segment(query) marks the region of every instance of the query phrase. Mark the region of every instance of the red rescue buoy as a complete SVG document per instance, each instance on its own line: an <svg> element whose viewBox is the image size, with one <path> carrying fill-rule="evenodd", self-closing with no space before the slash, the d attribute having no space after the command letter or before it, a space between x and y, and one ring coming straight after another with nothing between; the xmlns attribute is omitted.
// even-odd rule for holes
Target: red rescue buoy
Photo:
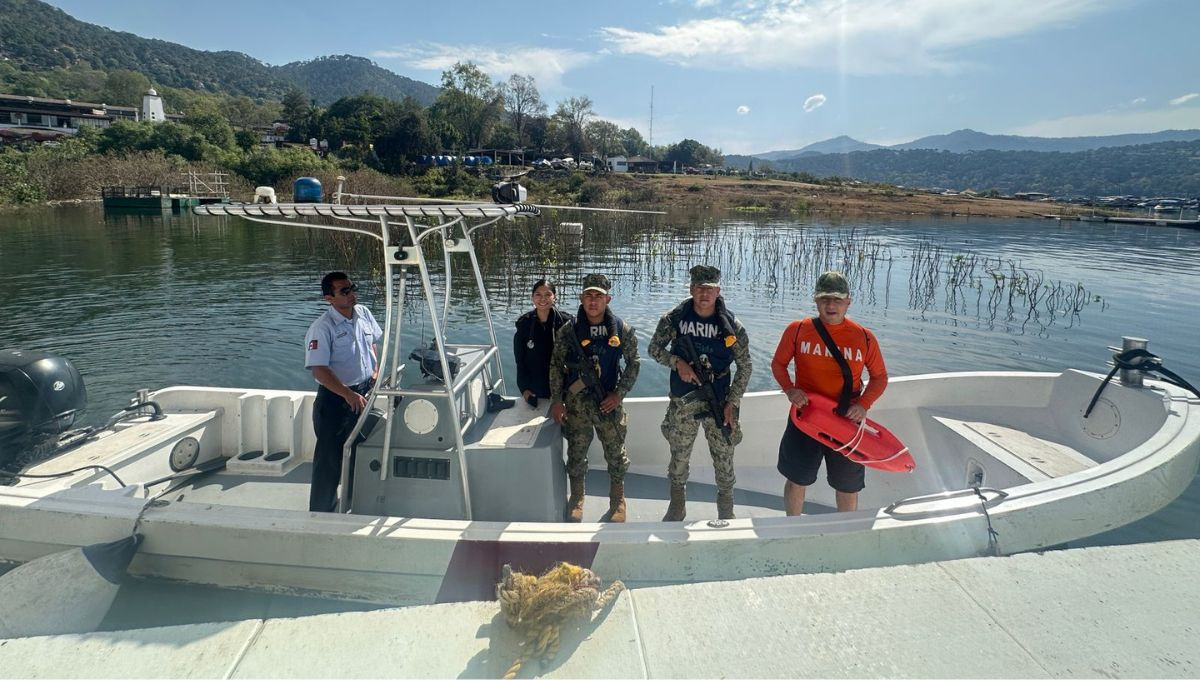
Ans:
<svg viewBox="0 0 1200 680"><path fill-rule="evenodd" d="M791 408L791 420L795 426L824 445L867 467L890 472L912 472L915 468L915 462L906 446L886 428L869 419L865 419L861 425L836 414L837 401L811 391L808 395L809 403L804 409Z"/></svg>

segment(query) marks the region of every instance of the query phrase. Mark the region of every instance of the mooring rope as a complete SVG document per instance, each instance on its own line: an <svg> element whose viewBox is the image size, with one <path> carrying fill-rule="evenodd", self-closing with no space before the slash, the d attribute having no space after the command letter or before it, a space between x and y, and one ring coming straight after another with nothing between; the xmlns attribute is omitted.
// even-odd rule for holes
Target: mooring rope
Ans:
<svg viewBox="0 0 1200 680"><path fill-rule="evenodd" d="M998 540L999 534L994 528L991 522L987 507L987 500L978 486L971 486L972 489L981 502L981 509L987 523L988 545L988 551L991 556L1002 556Z"/></svg>
<svg viewBox="0 0 1200 680"><path fill-rule="evenodd" d="M539 577L514 571L510 565L504 565L502 581L497 586L497 597L507 624L521 635L523 651L503 676L507 680L514 679L524 666L533 659L540 659L543 666L557 655L560 648L562 626L573 621L590 620L592 613L609 605L625 587L621 581L614 581L606 590L600 591L600 580L591 570L560 561Z"/></svg>

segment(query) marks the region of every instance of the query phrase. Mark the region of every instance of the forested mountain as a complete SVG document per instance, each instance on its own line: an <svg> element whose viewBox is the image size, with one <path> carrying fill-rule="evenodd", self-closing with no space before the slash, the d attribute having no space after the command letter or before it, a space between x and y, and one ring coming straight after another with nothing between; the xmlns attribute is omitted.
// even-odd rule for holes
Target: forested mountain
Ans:
<svg viewBox="0 0 1200 680"><path fill-rule="evenodd" d="M359 95L366 92L389 99L400 100L409 95L425 106L431 105L438 95L438 88L422 82L406 78L378 66L366 58L348 55L322 57L309 61L295 62L275 68L279 75L314 98L319 105L325 106L342 97Z"/></svg>
<svg viewBox="0 0 1200 680"><path fill-rule="evenodd" d="M778 160L792 158L804 155L832 153L846 153L884 148L880 145L862 142L845 135L810 144L800 149L775 151L755 155L756 158L767 160Z"/></svg>
<svg viewBox="0 0 1200 680"><path fill-rule="evenodd" d="M837 176L916 187L939 187L962 190L970 188L980 192L994 190L1002 192L1037 191L1059 196L1089 196L1121 194L1194 196L1200 193L1200 141L1192 141L1108 147L1072 152L1002 151L991 150L962 153L922 149L900 150L892 148L846 154L823 154L770 162L755 159L756 171L768 166L777 171L807 173L821 177ZM726 157L726 164L736 168L745 157Z"/></svg>
<svg viewBox="0 0 1200 680"><path fill-rule="evenodd" d="M778 161L816 153L847 153L884 148L897 150L924 149L959 153L988 150L1007 151L1072 152L1111 147L1152 144L1166 142L1200 140L1200 130L1167 130L1151 133L1138 133L1115 135L1054 138L1010 135L995 135L968 129L962 129L946 134L926 136L913 141L885 147L862 142L844 135L808 145L800 149L771 151L751 155L755 158L772 161Z"/></svg>
<svg viewBox="0 0 1200 680"><path fill-rule="evenodd" d="M1200 140L1200 130L1168 130L1152 133L1142 133L1102 136L1052 138L1009 135L994 135L963 128L948 134L929 136L889 147L893 149L928 149L954 152L981 151L985 150L1012 151L1072 152L1111 147L1151 144L1163 142Z"/></svg>
<svg viewBox="0 0 1200 680"><path fill-rule="evenodd" d="M37 0L0 0L0 59L21 71L47 71L83 65L104 71L127 70L143 73L156 85L279 100L290 87L298 87L323 105L343 96L368 91L394 100L412 96L427 106L438 92L433 86L392 73L363 58L344 56L328 57L274 67L239 52L207 52L156 39L149 39L76 20L57 8ZM42 94L21 91L17 94Z"/></svg>

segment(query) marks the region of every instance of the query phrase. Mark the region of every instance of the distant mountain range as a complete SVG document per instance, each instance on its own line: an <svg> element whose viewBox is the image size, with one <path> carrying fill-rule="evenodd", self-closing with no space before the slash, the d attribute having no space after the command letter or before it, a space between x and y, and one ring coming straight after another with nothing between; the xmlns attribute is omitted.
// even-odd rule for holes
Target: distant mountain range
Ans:
<svg viewBox="0 0 1200 680"><path fill-rule="evenodd" d="M230 51L208 52L165 41L145 38L77 20L61 10L38 0L0 0L0 58L19 69L33 71L53 70L79 64L106 71L125 69L141 72L156 85L279 100L290 87L298 87L323 106L343 96L367 92L395 100L410 96L425 105L433 103L439 88L383 69L366 58L347 55L326 57L274 67L243 53Z"/></svg>
<svg viewBox="0 0 1200 680"><path fill-rule="evenodd" d="M1051 138L988 134L969 129L962 129L946 134L927 136L910 142L888 146L865 143L844 135L808 145L800 149L773 151L732 158L753 158L771 161L777 161L817 154L846 153L885 148L898 150L923 149L961 153L990 150L1005 151L1072 152L1103 148L1182 141L1200 140L1200 130L1169 130L1152 133L1141 133L1101 136Z"/></svg>
<svg viewBox="0 0 1200 680"><path fill-rule="evenodd" d="M1168 130L1160 132L1086 137L1053 138L993 135L966 129L886 147L866 144L844 136L812 144L800 149L724 157L725 167L800 173L819 178L835 176L911 187L1002 192L1037 191L1059 196L1136 195L1143 196L1166 195L1195 196L1200 193L1200 130Z"/></svg>
<svg viewBox="0 0 1200 680"><path fill-rule="evenodd" d="M777 161L768 161L753 157L726 157L727 167L747 167L752 161L756 170L770 169L805 174L818 178L835 176L915 188L990 191L1008 194L1023 191L1043 192L1060 197L1088 197L1106 195L1162 196L1199 196L1200 189L1200 134L1195 134L1196 141L1171 141L1123 146L1110 145L1078 151L1052 152L1001 150L981 150L958 153L945 150L885 148L841 154L810 154Z"/></svg>
<svg viewBox="0 0 1200 680"><path fill-rule="evenodd" d="M754 157L766 160L779 160L807 155L833 153L847 153L882 148L883 146L859 141L847 136L843 135L827 140L811 144L800 149L790 150L773 151L760 154L754 154Z"/></svg>

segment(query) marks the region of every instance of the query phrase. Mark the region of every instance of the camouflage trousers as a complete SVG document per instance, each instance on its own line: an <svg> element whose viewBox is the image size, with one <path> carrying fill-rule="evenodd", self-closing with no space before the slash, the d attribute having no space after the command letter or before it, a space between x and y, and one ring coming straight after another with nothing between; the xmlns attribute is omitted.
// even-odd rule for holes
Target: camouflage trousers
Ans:
<svg viewBox="0 0 1200 680"><path fill-rule="evenodd" d="M568 394L565 401L567 415L562 429L567 442L567 472L570 477L584 477L588 469L588 452L594 432L601 442L611 481L622 482L630 463L625 446L627 427L627 417L621 405L611 414L601 414L598 405L587 392L578 394Z"/></svg>
<svg viewBox="0 0 1200 680"><path fill-rule="evenodd" d="M709 405L703 401L686 401L672 395L661 429L670 447L671 459L667 469L667 476L673 486L685 486L689 476L690 458L699 427L703 423L706 438L712 457L716 482L719 492L732 490L736 482L733 459L735 446L743 440L740 428L735 432L730 442L709 413ZM698 420L696 414L704 414Z"/></svg>

